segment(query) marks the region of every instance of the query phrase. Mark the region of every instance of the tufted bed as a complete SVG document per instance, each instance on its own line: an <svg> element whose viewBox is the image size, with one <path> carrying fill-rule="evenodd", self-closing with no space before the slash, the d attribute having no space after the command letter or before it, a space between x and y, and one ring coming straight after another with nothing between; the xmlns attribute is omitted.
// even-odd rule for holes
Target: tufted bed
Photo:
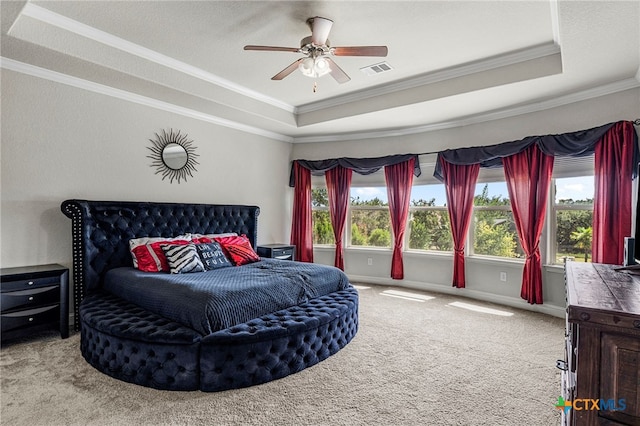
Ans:
<svg viewBox="0 0 640 426"><path fill-rule="evenodd" d="M293 302L277 297L257 316L243 311L217 328L202 328L171 315L171 304L165 313L146 306L144 297L137 303L106 289L105 282L115 282L127 289L127 269L133 269L129 240L142 237L169 237L182 234L216 234L233 233L246 236L255 250L257 235L257 219L260 211L258 206L68 200L61 204L61 211L72 220L72 235L75 329L81 333L81 352L86 361L101 372L117 379L157 389L217 391L251 386L287 376L320 362L340 350L352 340L358 330L358 292L347 282L338 288L318 293L311 286L310 272L319 267L320 275L326 276L342 272L332 267L297 262L260 259L253 264L226 268L225 275L232 270L241 272L238 285L243 286L254 281L252 274L274 274L291 275L290 268L303 270L302 278L296 278L304 288ZM192 277L204 277L208 274L224 276L213 271L190 273ZM251 302L251 306L263 304Z"/></svg>

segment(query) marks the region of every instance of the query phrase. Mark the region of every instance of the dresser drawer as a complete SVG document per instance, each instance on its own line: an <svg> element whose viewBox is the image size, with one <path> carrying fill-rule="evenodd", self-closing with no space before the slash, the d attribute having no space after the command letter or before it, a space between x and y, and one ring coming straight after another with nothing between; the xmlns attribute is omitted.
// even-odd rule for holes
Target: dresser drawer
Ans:
<svg viewBox="0 0 640 426"><path fill-rule="evenodd" d="M60 296L60 287L56 285L57 286L50 286L10 292L2 292L1 297L0 308L3 313L11 310L55 304L59 302Z"/></svg>
<svg viewBox="0 0 640 426"><path fill-rule="evenodd" d="M49 276L47 277L43 277L27 279L15 280L7 281L3 280L0 285L1 292L13 291L18 290L24 290L33 288L44 287L54 285L60 283L60 276Z"/></svg>
<svg viewBox="0 0 640 426"><path fill-rule="evenodd" d="M1 316L1 330L3 333L9 331L19 329L25 327L31 327L36 325L54 323L60 320L59 309L59 305L53 305L44 307L37 308L13 312L7 313L3 313Z"/></svg>

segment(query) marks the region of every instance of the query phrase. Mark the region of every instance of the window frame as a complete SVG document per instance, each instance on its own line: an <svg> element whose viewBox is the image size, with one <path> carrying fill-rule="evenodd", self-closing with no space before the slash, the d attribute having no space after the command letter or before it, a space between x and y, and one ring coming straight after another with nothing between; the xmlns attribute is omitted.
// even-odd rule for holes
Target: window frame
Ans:
<svg viewBox="0 0 640 426"><path fill-rule="evenodd" d="M557 263L557 231L558 223L557 219L559 211L577 211L590 210L593 215L594 204L560 204L556 203L556 194L557 180L565 178L594 177L594 173L588 174L578 174L568 175L560 177L552 177L550 188L549 201L547 210L548 214L545 224L547 228L546 235L548 239L547 250L546 249L547 256L545 264L552 266L562 266L563 263Z"/></svg>
<svg viewBox="0 0 640 426"><path fill-rule="evenodd" d="M350 201L347 212L347 224L350 226L345 226L345 235L342 237L346 239L344 243L344 248L357 249L388 250L391 251L393 248L393 241L392 240L390 246L374 246L366 245L368 246L352 245L352 229L353 211L383 211L390 214L388 205L382 206L360 205L353 205ZM389 222L389 231L393 240L393 231ZM404 250L404 242L403 244L403 252Z"/></svg>
<svg viewBox="0 0 640 426"><path fill-rule="evenodd" d="M318 211L326 211L329 216L330 221L330 213L328 205L324 206L314 206L313 203L311 208L312 216L312 241L316 238L313 234L315 230L315 224L313 220L313 212ZM331 248L335 248L336 246L335 242L330 244L320 244L312 243L313 247ZM311 191L321 189L327 190L326 184L321 185L319 184L312 184Z"/></svg>
<svg viewBox="0 0 640 426"><path fill-rule="evenodd" d="M411 224L413 217L414 212L425 211L441 211L445 213L448 218L448 206L439 206L409 206L409 215L407 219L407 222L403 244L403 252L426 253L453 254L453 250L440 250L409 248L412 227Z"/></svg>
<svg viewBox="0 0 640 426"><path fill-rule="evenodd" d="M527 257L513 257L499 256L477 253L475 253L475 229L476 225L475 216L477 211L509 211L513 217L513 210L511 204L505 205L488 206L484 205L476 205L474 203L465 246L465 256L477 259L489 259L512 262L524 263ZM493 179L489 180L484 179L476 183L476 187L479 185L495 183L506 183L506 180ZM517 240L516 245L521 248L521 245L516 231ZM499 170L503 170L501 167Z"/></svg>

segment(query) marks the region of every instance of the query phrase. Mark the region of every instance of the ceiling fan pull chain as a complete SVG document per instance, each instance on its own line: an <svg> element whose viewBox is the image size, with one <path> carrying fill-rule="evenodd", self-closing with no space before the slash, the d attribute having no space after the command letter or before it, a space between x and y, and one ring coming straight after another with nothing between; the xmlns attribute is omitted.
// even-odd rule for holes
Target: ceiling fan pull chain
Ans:
<svg viewBox="0 0 640 426"><path fill-rule="evenodd" d="M314 82L313 87L313 93L316 93L317 91L317 82Z"/></svg>

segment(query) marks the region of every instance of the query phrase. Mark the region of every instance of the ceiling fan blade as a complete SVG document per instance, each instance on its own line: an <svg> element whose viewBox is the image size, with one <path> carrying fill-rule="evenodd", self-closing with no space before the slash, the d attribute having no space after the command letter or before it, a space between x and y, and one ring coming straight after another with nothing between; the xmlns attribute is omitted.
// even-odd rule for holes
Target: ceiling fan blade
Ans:
<svg viewBox="0 0 640 426"><path fill-rule="evenodd" d="M301 50L298 48L283 47L271 46L249 45L246 45L245 47L244 45L244 50L261 51L280 51L297 53Z"/></svg>
<svg viewBox="0 0 640 426"><path fill-rule="evenodd" d="M326 57L325 58L329 64L330 68L330 73L333 78L340 84L346 83L351 80L349 76L332 60Z"/></svg>
<svg viewBox="0 0 640 426"><path fill-rule="evenodd" d="M311 18L307 21L311 27L312 31L312 43L318 46L323 46L327 43L328 36L333 24L333 21L329 19L316 16L317 17Z"/></svg>
<svg viewBox="0 0 640 426"><path fill-rule="evenodd" d="M336 56L370 56L383 57L387 56L388 50L387 46L354 46L350 47L337 47L331 48L332 53Z"/></svg>
<svg viewBox="0 0 640 426"><path fill-rule="evenodd" d="M277 74L270 79L275 80L282 80L298 68L299 63L306 58L301 58L294 62Z"/></svg>

